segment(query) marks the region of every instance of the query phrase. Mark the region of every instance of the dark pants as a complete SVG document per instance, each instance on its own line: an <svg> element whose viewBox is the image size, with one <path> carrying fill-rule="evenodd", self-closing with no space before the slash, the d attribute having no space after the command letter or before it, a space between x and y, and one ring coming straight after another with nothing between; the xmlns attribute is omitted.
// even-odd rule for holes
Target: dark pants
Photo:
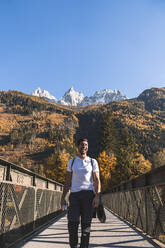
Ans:
<svg viewBox="0 0 165 248"><path fill-rule="evenodd" d="M93 213L93 209L92 204L94 198L94 194L93 191L89 190L82 190L82 191L71 193L69 197L69 203L70 203L68 211L68 223L69 239L70 247L73 248L77 247L78 243L78 229L80 218L81 215L81 234L82 232L81 239L81 243L80 247L83 248L88 248L89 243L90 231L91 222Z"/></svg>

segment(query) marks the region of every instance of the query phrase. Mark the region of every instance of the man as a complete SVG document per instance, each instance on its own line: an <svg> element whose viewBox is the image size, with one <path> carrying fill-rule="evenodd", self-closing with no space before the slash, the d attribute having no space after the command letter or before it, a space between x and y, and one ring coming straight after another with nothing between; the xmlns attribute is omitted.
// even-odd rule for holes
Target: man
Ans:
<svg viewBox="0 0 165 248"><path fill-rule="evenodd" d="M81 239L81 243L80 248L88 248L89 243L90 229L93 211L93 208L99 206L99 196L101 189L99 174L99 169L97 161L87 156L88 146L88 139L80 139L77 144L78 148L78 156L74 159L69 160L67 167L67 171L62 198L61 199L61 206L66 203L65 197L70 188L69 204L68 215L68 220L69 242L71 248L78 248L78 229L80 217L81 217L81 233L82 231Z"/></svg>

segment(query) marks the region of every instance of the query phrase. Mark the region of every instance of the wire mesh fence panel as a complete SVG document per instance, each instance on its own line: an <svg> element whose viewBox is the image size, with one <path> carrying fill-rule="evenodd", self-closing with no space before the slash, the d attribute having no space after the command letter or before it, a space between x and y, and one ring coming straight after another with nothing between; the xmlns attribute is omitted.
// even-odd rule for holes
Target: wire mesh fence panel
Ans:
<svg viewBox="0 0 165 248"><path fill-rule="evenodd" d="M10 182L1 182L0 185L0 243L4 245L1 247L8 247L8 245L18 240L22 237L26 235L36 228L42 225L52 218L55 217L55 213L60 210L60 200L62 192L58 191L54 191L47 189L40 189L33 187L28 187L21 185L17 185Z"/></svg>
<svg viewBox="0 0 165 248"><path fill-rule="evenodd" d="M153 237L165 243L165 185L158 186L153 186L130 190L104 194L103 199L104 205L120 216L124 219L128 221L133 225L134 225Z"/></svg>

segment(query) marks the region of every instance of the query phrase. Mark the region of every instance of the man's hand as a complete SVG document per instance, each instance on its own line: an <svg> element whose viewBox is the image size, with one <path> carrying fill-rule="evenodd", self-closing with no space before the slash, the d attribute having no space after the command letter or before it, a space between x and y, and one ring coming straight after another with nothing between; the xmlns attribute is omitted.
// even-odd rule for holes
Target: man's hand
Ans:
<svg viewBox="0 0 165 248"><path fill-rule="evenodd" d="M67 205L67 203L65 199L66 196L70 188L72 176L72 173L67 171L65 179L65 182L63 192L61 199L61 207L62 209L62 205Z"/></svg>
<svg viewBox="0 0 165 248"><path fill-rule="evenodd" d="M93 206L94 208L99 206L100 199L99 195L96 195L93 200Z"/></svg>
<svg viewBox="0 0 165 248"><path fill-rule="evenodd" d="M63 205L67 205L67 202L66 201L62 196L61 201L61 210L63 206Z"/></svg>

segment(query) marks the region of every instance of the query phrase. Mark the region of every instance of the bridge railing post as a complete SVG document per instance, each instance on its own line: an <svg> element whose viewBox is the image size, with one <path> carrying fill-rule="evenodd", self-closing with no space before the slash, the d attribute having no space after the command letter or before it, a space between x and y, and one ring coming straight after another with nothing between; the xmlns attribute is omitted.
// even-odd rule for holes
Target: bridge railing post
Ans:
<svg viewBox="0 0 165 248"><path fill-rule="evenodd" d="M37 191L35 187L34 189L34 196L33 209L33 230L35 230L35 223L37 215L36 203L37 195L36 196Z"/></svg>
<svg viewBox="0 0 165 248"><path fill-rule="evenodd" d="M11 181L11 165L9 165L7 166L6 175L6 181Z"/></svg>

